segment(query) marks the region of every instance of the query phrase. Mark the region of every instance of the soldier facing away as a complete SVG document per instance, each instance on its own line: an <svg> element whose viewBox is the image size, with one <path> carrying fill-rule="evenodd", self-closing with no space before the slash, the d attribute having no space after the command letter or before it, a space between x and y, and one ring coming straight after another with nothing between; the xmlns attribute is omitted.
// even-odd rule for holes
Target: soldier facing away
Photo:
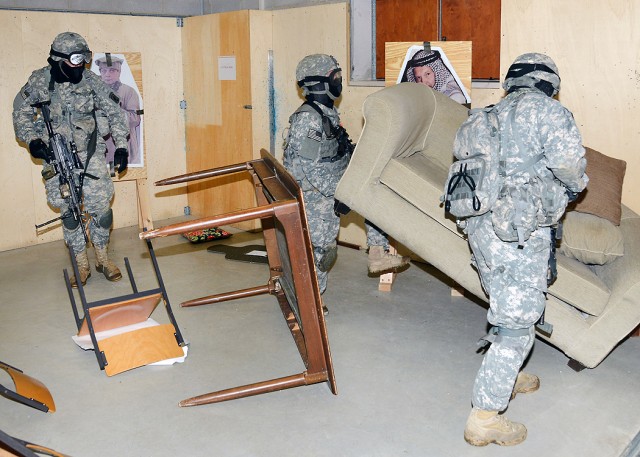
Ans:
<svg viewBox="0 0 640 457"><path fill-rule="evenodd" d="M111 204L114 193L114 186L105 164L105 144L101 136L97 134L96 111L107 118L116 147L115 164L120 173L125 171L128 163L127 136L129 132L125 112L120 108L118 97L93 73L84 67L91 61L91 50L83 37L73 32L64 32L57 35L51 46L48 65L33 72L14 100L13 111L13 121L16 137L27 145L30 153L34 158L43 160L43 175L47 198L50 205L61 212L64 242L73 248L79 271L80 281L84 285L91 274L87 251L87 243L79 220L69 216L64 217L68 212L69 199L63 196L51 162L55 159L47 144L48 136L39 106L48 104L53 131L62 135L67 141L74 143L84 170L82 193L84 210L89 216L88 228L91 242L95 249L97 271L103 273L108 280L116 281L122 278L120 270L108 257L107 251L113 218ZM77 287L76 278L72 277L72 286Z"/></svg>
<svg viewBox="0 0 640 457"><path fill-rule="evenodd" d="M490 344L474 382L472 397L472 407L463 436L468 443L479 446L495 443L499 445L515 445L525 440L527 431L524 425L509 420L501 414L517 393L533 392L539 388L540 382L537 376L520 371L532 348L535 338L535 325L544 313L551 248L551 226L563 213L570 195L574 197L586 187L588 179L585 173L586 162L580 133L570 111L554 98L560 88L560 79L557 67L551 58L538 52L520 55L509 68L503 86L508 95L496 105L500 127L500 135L511 138L506 147L506 176L503 189L537 188L531 183L542 182L547 189L554 189L554 200L533 194L528 207L517 210L538 212L536 220L545 222L536 226L524 242L503 240L495 230L504 223L498 219L503 215L516 213L515 207L508 211L491 211L467 220L468 240L473 254L472 262L478 271L484 289L491 301L487 319L493 328L485 338ZM509 176L508 171L539 156L535 166ZM545 219L545 201L555 200L555 221ZM496 205L508 205L508 195L502 193Z"/></svg>

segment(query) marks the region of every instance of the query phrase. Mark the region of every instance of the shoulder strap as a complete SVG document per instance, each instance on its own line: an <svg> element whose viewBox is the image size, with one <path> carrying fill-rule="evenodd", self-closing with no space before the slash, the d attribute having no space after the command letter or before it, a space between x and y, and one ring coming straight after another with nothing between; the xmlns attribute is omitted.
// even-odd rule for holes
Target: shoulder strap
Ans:
<svg viewBox="0 0 640 457"><path fill-rule="evenodd" d="M336 136L337 130L334 131L334 129L328 116L313 102L305 101L298 109L294 114L305 111L310 112L315 111L321 116L323 129L326 137L330 139Z"/></svg>
<svg viewBox="0 0 640 457"><path fill-rule="evenodd" d="M507 135L501 135L500 136L501 145L500 150L500 160L499 164L501 176L505 177L514 175L531 167L544 157L544 153L541 153L524 162L508 173L506 171L506 158L505 153L506 151ZM523 95L520 95L515 101L513 105L510 108L507 118L506 124L510 134L513 138L517 146L520 151L526 149L521 137L513 134L513 131L515 123L515 116L517 107Z"/></svg>

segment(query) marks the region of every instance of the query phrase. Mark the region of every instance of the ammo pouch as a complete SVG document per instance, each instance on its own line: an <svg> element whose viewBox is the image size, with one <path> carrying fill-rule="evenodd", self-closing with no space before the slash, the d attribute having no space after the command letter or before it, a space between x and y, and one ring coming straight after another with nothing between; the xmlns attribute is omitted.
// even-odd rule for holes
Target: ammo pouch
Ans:
<svg viewBox="0 0 640 457"><path fill-rule="evenodd" d="M540 201L537 197L532 180L527 183L519 185L505 185L502 189L498 199L494 205L492 212L492 222L495 233L502 241L511 242L518 242L518 246L523 246L524 242L528 240L530 236L539 226L538 215L540 209L539 205Z"/></svg>
<svg viewBox="0 0 640 457"><path fill-rule="evenodd" d="M43 170L42 168L41 174L44 180L47 181L56 176L57 172L55 168L52 164L48 163L44 163L43 166Z"/></svg>
<svg viewBox="0 0 640 457"><path fill-rule="evenodd" d="M555 179L550 179L546 180L539 177L537 179L537 194L541 201L541 213L539 219L539 226L551 226L557 223L563 215L567 206L569 199L565 186Z"/></svg>

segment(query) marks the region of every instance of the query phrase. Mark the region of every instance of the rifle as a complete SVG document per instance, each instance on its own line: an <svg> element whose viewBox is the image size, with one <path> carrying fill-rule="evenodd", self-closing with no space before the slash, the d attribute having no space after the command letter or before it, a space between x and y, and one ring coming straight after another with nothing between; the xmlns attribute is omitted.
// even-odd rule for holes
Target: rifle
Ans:
<svg viewBox="0 0 640 457"><path fill-rule="evenodd" d="M36 224L36 229L50 224L58 220L62 220L71 217L79 223L86 243L88 239L83 218L84 213L81 208L82 204L82 188L84 176L84 168L79 158L77 148L74 141L70 141L68 148L66 139L59 133L54 132L52 126L49 106L50 102L42 102L33 106L37 108L40 108L49 137L49 150L54 153L52 162L55 172L53 176L58 175L60 193L62 198L67 200L68 210L58 217L41 224Z"/></svg>

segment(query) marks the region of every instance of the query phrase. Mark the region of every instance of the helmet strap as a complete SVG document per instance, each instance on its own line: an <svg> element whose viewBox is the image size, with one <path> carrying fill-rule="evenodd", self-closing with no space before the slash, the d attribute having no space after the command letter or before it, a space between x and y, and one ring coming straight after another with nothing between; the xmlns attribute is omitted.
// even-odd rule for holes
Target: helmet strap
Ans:
<svg viewBox="0 0 640 457"><path fill-rule="evenodd" d="M329 108L333 108L334 104L334 100L327 93L309 92L306 95L306 100L309 102L316 102L325 106Z"/></svg>

